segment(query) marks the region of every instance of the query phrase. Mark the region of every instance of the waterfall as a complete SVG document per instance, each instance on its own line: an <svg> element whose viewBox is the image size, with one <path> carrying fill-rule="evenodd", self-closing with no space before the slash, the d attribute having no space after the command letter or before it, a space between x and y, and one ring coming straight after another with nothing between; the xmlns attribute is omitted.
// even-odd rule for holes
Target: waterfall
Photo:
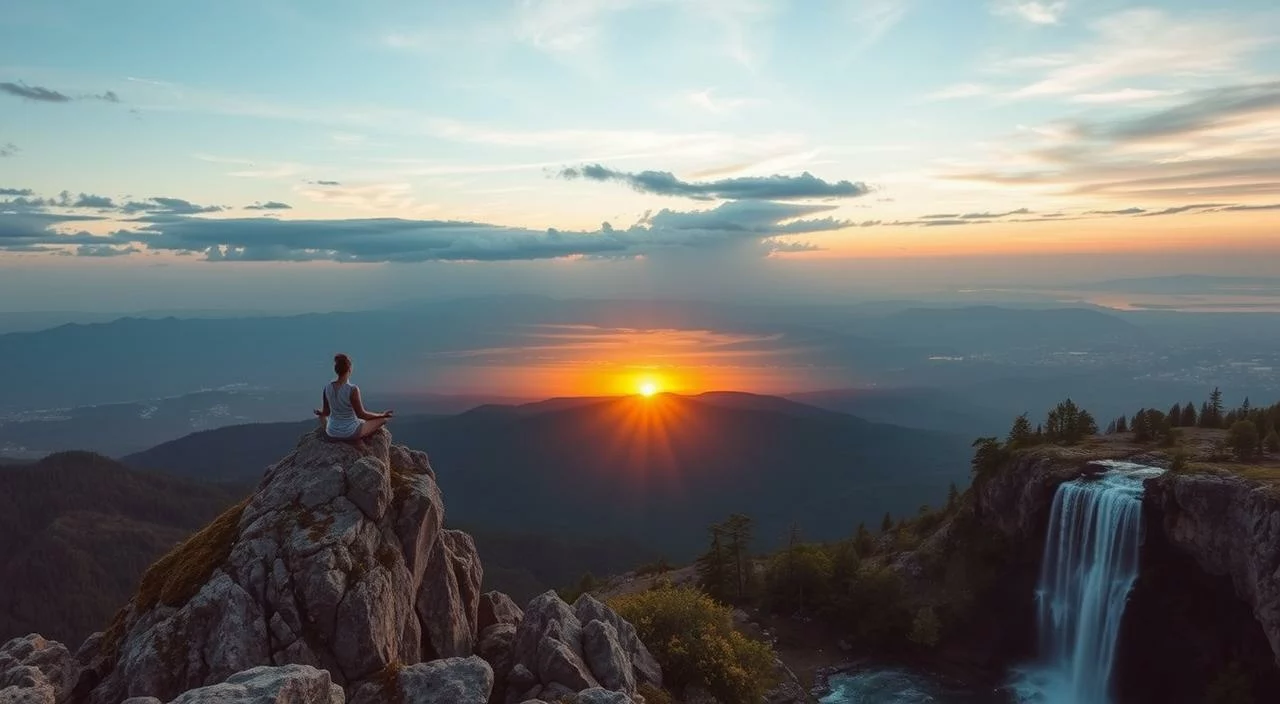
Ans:
<svg viewBox="0 0 1280 704"><path fill-rule="evenodd" d="M1130 463L1108 461L1098 463L1108 468L1100 477L1079 479L1060 485L1054 497L1037 593L1037 625L1043 667L1023 673L1023 681L1015 687L1026 701L1054 704L1105 704L1110 701L1110 684L1118 634L1129 591L1137 577L1142 529L1142 481L1164 471Z"/></svg>

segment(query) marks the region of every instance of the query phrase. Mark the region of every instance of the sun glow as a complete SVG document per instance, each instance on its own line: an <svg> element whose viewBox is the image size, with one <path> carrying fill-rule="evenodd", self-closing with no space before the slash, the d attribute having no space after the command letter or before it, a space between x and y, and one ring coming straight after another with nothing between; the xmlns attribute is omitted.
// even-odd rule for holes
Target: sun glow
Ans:
<svg viewBox="0 0 1280 704"><path fill-rule="evenodd" d="M656 382L647 380L640 383L638 391L641 396L647 397L651 397L658 393L659 387Z"/></svg>

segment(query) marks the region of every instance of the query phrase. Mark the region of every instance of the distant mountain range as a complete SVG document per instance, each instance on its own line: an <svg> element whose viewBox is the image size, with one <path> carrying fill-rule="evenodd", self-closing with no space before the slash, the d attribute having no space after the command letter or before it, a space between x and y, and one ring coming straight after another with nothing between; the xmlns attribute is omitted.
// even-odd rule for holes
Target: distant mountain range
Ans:
<svg viewBox="0 0 1280 704"><path fill-rule="evenodd" d="M884 512L914 513L921 504L944 499L949 482L967 482L971 438L883 424L774 397L719 392L695 397L678 396L560 399L521 406L484 406L456 416L398 418L390 425L396 441L428 451L448 499L452 520L493 529L570 536L589 534L630 539L676 559L690 558L703 544L707 526L737 511L754 517L762 545L779 543L794 521L812 539L850 535L859 521L876 522ZM235 426L194 434L123 459L131 466L207 481L253 482L315 422Z"/></svg>

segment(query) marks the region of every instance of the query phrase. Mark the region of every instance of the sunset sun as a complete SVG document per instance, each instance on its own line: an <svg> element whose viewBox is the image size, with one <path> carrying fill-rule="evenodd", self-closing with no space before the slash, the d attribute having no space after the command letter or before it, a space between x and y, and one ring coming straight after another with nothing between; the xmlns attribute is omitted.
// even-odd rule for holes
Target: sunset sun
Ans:
<svg viewBox="0 0 1280 704"><path fill-rule="evenodd" d="M658 393L659 389L657 383L650 381L645 381L640 383L639 390L640 395L647 397L651 397Z"/></svg>

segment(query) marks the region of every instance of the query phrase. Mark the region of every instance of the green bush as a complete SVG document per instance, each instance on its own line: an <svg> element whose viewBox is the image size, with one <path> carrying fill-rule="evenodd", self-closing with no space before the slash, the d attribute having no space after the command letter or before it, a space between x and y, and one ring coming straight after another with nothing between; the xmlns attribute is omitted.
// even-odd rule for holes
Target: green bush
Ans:
<svg viewBox="0 0 1280 704"><path fill-rule="evenodd" d="M663 668L665 683L676 692L694 684L703 687L724 704L756 704L775 682L772 652L768 646L748 638L734 628L731 611L698 590L687 588L671 588L644 592L618 597L611 604L622 617L634 624L641 639L650 649Z"/></svg>

